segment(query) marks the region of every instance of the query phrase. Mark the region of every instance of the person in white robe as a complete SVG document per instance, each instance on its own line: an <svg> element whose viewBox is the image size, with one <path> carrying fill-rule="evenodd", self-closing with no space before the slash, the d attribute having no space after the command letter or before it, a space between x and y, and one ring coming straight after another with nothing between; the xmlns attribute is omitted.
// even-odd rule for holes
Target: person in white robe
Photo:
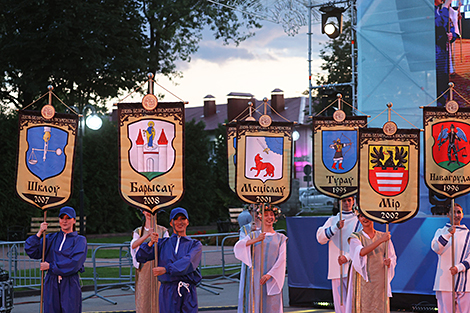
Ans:
<svg viewBox="0 0 470 313"><path fill-rule="evenodd" d="M135 297L136 313L159 313L158 309L157 294L160 287L160 282L158 282L158 286L156 280L152 273L152 262L142 263L137 262L136 258L136 254L140 246L144 242L150 242L150 234L154 232L153 226L151 223L151 213L147 211L141 210L144 216L142 226L135 229L132 234L133 237L130 243L130 250L133 261L133 265L136 269L135 284ZM169 237L168 228L158 225L157 226L157 232L160 237Z"/></svg>
<svg viewBox="0 0 470 313"><path fill-rule="evenodd" d="M346 312L359 313L373 313L390 312L390 308L388 298L392 296L391 287L391 281L394 276L396 264L396 256L390 233L386 233L375 230L373 221L366 218L363 214L359 214L358 218L363 228L361 231L352 233L349 239L349 250L352 262L346 305ZM385 294L385 287L387 290Z"/></svg>
<svg viewBox="0 0 470 313"><path fill-rule="evenodd" d="M357 231L362 228L356 215L353 209L355 202L354 196L342 199L342 218L340 221L340 214L332 216L326 221L324 225L318 228L316 235L317 241L323 245L328 243L328 274L327 278L331 280L334 305L336 313L344 313L346 304L348 277L348 265L350 261L349 248L348 239L352 232ZM341 265L343 267L342 275L343 279L341 279ZM342 294L341 300L341 288L343 289Z"/></svg>
<svg viewBox="0 0 470 313"><path fill-rule="evenodd" d="M238 312L249 313L279 313L283 311L282 289L284 284L286 267L286 248L287 236L274 231L273 225L280 214L280 209L272 206L265 207L264 228L264 232L257 230L237 242L234 248L235 257L244 263L248 268L246 274L249 284L242 297L241 311L239 306ZM255 247L253 252L251 246Z"/></svg>
<svg viewBox="0 0 470 313"><path fill-rule="evenodd" d="M461 223L463 216L463 208L455 202L454 207L454 218L453 226L449 223L437 230L432 241L431 246L432 250L438 254L438 262L435 279L434 288L437 300L439 313L453 313L452 302L452 276L455 276L455 312L459 313L470 312L470 285L469 281L470 277L469 273L470 265L470 233L467 227ZM454 266L452 263L452 233L454 238ZM447 216L452 223L452 217L450 211Z"/></svg>

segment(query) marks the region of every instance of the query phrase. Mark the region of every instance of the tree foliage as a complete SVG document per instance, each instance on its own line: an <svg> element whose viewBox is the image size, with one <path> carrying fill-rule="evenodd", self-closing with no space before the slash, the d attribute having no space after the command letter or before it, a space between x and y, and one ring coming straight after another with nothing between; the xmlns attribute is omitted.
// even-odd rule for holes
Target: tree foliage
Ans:
<svg viewBox="0 0 470 313"><path fill-rule="evenodd" d="M327 74L318 77L317 82L319 84L327 84L346 83L351 81L352 77L351 44L351 24L349 20L344 23L343 32L335 39L330 39L320 51L320 57L323 61L321 69L327 72Z"/></svg>
<svg viewBox="0 0 470 313"><path fill-rule="evenodd" d="M32 1L0 0L0 10L2 17L0 24L0 68L2 73L1 82L0 99L19 108L29 104L39 95L46 91L46 85L53 85L59 97L67 104L80 106L89 102L99 103L106 99L117 96L120 89L129 89L144 78L146 61L145 38L140 28L143 22L137 2L130 0L99 1L69 0L56 1L52 0Z"/></svg>
<svg viewBox="0 0 470 313"><path fill-rule="evenodd" d="M176 74L175 60L179 59L189 61L191 54L197 51L199 42L202 38L202 32L205 27L209 27L216 39L222 38L225 44L232 43L237 44L253 35L252 29L262 27L250 15L240 14L227 7L214 4L205 0L181 0L177 1L165 0L142 0L142 7L148 32L149 50L149 69L151 73ZM218 2L235 6L243 1L236 0L234 1L218 1ZM248 33L240 32L241 27L246 27Z"/></svg>
<svg viewBox="0 0 470 313"><path fill-rule="evenodd" d="M205 128L205 123L201 121L197 123L193 120L186 123L185 136L185 194L182 200L178 205L186 208L190 214L190 220L193 225L207 225L214 222L228 218L228 207L240 205L240 202L228 186L227 169L226 131L224 126L220 125L216 131L216 137L211 141Z"/></svg>
<svg viewBox="0 0 470 313"><path fill-rule="evenodd" d="M321 68L327 75L317 75L317 85L348 83L352 81L352 70L351 47L351 24L349 19L344 24L342 33L335 39L330 39L320 51L320 57L323 61ZM352 90L351 86L337 86L328 88L321 88L317 90L314 108L316 112L320 111L338 98L336 94L341 93L345 101L352 105ZM342 107L347 113L351 112L351 108L347 106ZM330 115L334 112L332 108L325 112Z"/></svg>
<svg viewBox="0 0 470 313"><path fill-rule="evenodd" d="M211 159L211 163L213 178L215 183L218 188L214 190L213 198L214 204L218 211L213 212L222 220L224 216L228 216L226 208L233 207L239 207L244 206L242 202L230 188L228 182L228 172L227 135L227 131L225 126L219 124L219 127L215 131L215 137L213 147L213 154Z"/></svg>
<svg viewBox="0 0 470 313"><path fill-rule="evenodd" d="M118 96L120 91L129 91L142 83L149 71L155 74L178 75L174 61L179 59L190 61L190 55L197 50L203 28L209 25L215 37L237 44L252 34L251 28L261 27L251 17L238 14L228 8L203 0L62 0L0 0L0 101L21 108L31 103L46 91L46 85L52 85L61 100L68 104L80 107L88 103L101 105L108 99ZM37 109L41 103L37 103L31 109ZM247 33L240 31L245 26Z"/></svg>
<svg viewBox="0 0 470 313"><path fill-rule="evenodd" d="M3 135L0 138L0 144L2 148L0 172L0 238L6 240L9 228L15 226L20 226L26 229L31 220L30 217L39 210L32 206L21 201L16 195L16 171L18 135L18 115L13 112L6 112L0 109L0 126Z"/></svg>
<svg viewBox="0 0 470 313"><path fill-rule="evenodd" d="M197 123L193 120L185 124L185 149L184 153L185 157L184 167L185 183L185 193L183 199L178 205L187 209L190 215L190 220L192 224L200 225L209 220L211 214L212 206L211 196L215 186L210 173L210 166L209 162L210 154L210 141L204 129L206 125L201 121Z"/></svg>

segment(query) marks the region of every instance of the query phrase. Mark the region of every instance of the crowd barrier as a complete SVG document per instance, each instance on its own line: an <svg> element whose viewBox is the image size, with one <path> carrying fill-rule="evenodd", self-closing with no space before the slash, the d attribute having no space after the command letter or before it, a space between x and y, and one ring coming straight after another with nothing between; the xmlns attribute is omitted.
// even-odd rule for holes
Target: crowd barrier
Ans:
<svg viewBox="0 0 470 313"><path fill-rule="evenodd" d="M88 250L92 253L85 263L86 271L92 271L92 275L81 275L81 281L93 281L93 294L83 299L84 300L95 296L114 304L114 302L100 295L101 291L111 288L120 287L134 289L135 270L132 265L132 258L130 252L130 242L120 244L98 243L88 243ZM233 257L233 246L228 244L229 240L236 241L238 233L227 233L206 234L190 235L191 238L200 240L203 244L203 252L200 265L200 270L219 269L216 274L203 277L203 281L199 287L217 295L213 288L218 288L206 283L221 279L230 279L235 280L240 268L240 262ZM0 267L9 274L14 290L40 289L41 275L39 269L40 260L29 259L24 249L25 241L0 241ZM115 257L110 258L102 256L105 250L114 250ZM115 269L104 274L99 269L108 268Z"/></svg>

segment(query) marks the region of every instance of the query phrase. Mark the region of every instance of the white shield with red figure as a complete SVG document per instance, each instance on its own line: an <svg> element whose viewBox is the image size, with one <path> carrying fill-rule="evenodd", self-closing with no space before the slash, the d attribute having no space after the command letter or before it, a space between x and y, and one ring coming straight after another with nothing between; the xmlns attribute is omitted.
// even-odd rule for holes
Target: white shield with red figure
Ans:
<svg viewBox="0 0 470 313"><path fill-rule="evenodd" d="M249 203L262 203L279 204L285 201L289 198L291 189L292 163L292 137L293 123L287 122L274 122L270 125L266 127L261 126L258 122L250 121L245 121L237 123L236 151L236 179L235 184L237 196L243 201Z"/></svg>
<svg viewBox="0 0 470 313"><path fill-rule="evenodd" d="M264 182L270 179L274 180L282 178L283 172L283 145L284 137L269 137L247 136L246 139L246 153L245 176L250 179L259 179Z"/></svg>

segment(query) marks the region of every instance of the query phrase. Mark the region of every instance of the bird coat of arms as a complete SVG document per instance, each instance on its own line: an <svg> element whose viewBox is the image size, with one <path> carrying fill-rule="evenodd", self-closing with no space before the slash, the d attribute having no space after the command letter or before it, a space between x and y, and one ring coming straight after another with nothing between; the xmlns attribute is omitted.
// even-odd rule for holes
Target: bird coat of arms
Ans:
<svg viewBox="0 0 470 313"><path fill-rule="evenodd" d="M359 130L359 210L368 218L381 223L397 223L405 221L411 218L417 213L419 206L419 147L420 131L416 129L398 129L394 135L386 135L381 128L364 128Z"/></svg>
<svg viewBox="0 0 470 313"><path fill-rule="evenodd" d="M446 108L426 107L423 112L424 123L425 151L425 181L427 186L437 193L450 198L454 198L470 192L470 168L468 165L470 162L469 150L470 128L470 109L466 108L461 108L455 113L447 113Z"/></svg>

